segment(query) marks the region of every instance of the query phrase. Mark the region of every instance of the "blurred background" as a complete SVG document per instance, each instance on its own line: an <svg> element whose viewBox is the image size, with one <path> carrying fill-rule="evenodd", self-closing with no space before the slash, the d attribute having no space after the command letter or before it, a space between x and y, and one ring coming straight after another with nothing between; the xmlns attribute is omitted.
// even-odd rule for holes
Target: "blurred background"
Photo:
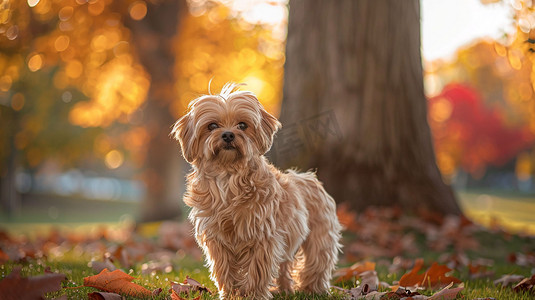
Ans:
<svg viewBox="0 0 535 300"><path fill-rule="evenodd" d="M29 227L40 224L113 223L183 218L188 213L181 200L188 166L182 159L178 145L169 136L171 126L185 111L189 101L209 91L218 92L227 81L240 82L256 94L267 110L277 116L281 113L289 6L288 0L221 1L197 0L158 1L154 0L0 0L0 224L12 228ZM421 44L425 91L436 159L444 181L453 187L462 211L475 221L490 226L498 223L509 230L535 233L535 130L535 35L530 34L535 22L531 1L421 0Z"/></svg>

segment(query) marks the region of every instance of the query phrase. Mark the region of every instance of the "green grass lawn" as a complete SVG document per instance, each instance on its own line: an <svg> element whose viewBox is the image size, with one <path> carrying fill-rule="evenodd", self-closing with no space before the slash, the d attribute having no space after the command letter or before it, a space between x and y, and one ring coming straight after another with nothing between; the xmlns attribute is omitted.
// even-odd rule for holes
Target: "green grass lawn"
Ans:
<svg viewBox="0 0 535 300"><path fill-rule="evenodd" d="M115 246L122 244L102 238L98 240L84 241L78 245L68 242L64 242L47 246L46 242L39 247L51 247L47 252L46 256L25 257L17 261L8 261L0 265L0 279L6 276L17 266L22 266L21 276L26 277L41 275L46 271L65 274L68 280L63 283L64 290L46 295L51 299L66 295L68 299L85 299L89 293L99 290L89 287L83 287L83 278L97 274L88 263L94 260L99 260ZM509 262L507 258L511 253L527 253L526 251L535 249L535 242L533 238L499 233L479 232L474 235L481 246L476 249L465 252L470 259L483 258L492 260L492 264L485 270L495 273L491 276L479 279L471 279L468 269L460 268L454 271L452 275L460 279L465 287L457 299L493 298L498 299L533 299L535 294L514 292L511 287L494 286L493 280L503 275L516 274L529 277L533 271L533 265L520 265ZM187 276L195 279L213 291L217 290L209 278L209 272L203 265L202 261L187 255L177 253L171 260L172 269L165 271L156 271L149 273L143 271L145 264L155 260L155 257L149 258L150 250L140 258L132 261L131 267L124 268L119 261L115 261L113 265L136 278L134 282L150 290L162 288L162 293L149 299L170 299L170 282L183 282ZM366 259L377 262L376 270L380 280L391 284L400 279L402 275L408 271L410 267L392 272L388 269L392 263L392 259L383 257L370 258ZM423 251L417 254L403 256L408 260L420 257L424 258L427 266L436 261L445 253L454 253L451 248L442 252L430 251ZM291 295L275 295L275 299L345 299L343 294L323 295L310 295L298 293ZM335 285L348 289L357 286L356 280L348 280L340 283L333 281ZM134 237L139 243L157 243L155 237ZM211 295L203 293L201 299L217 299L216 293ZM341 264L345 266L354 262L343 257ZM416 239L417 247L425 248L420 237ZM430 296L437 291L427 290L420 293ZM346 244L350 244L352 237L347 235L344 240ZM184 295L184 299L193 299L199 294L195 294L188 298ZM98 244L95 250L94 242ZM125 299L135 299L133 296ZM158 247L153 251L160 251ZM42 239L48 239L43 235Z"/></svg>
<svg viewBox="0 0 535 300"><path fill-rule="evenodd" d="M81 209L77 206L76 212L70 212L65 208L60 209L54 222L47 220L50 216L44 206L40 210L34 207L26 214L7 222L0 221L0 229L7 231L10 242L0 233L0 249L11 255L17 251L26 253L16 259L0 260L0 281L11 273L14 267L22 266L21 277L37 276L47 272L64 273L68 279L62 283L63 289L46 295L49 300L64 296L70 299L84 299L97 289L83 286L83 278L99 273L91 267L91 261L103 261L104 257L110 257L115 267L136 278L134 282L152 291L161 287L162 293L149 299L170 299L171 282L183 282L187 276L198 281L214 292L213 294L202 293L201 299L217 299L216 290L203 263L196 246L191 240L181 246L170 246L162 242L161 223L146 224L139 226L133 234L130 229L137 207L130 205L125 210L121 209L121 203L109 206L92 203ZM504 275L517 274L529 278L535 271L535 237L528 235L507 233L499 229L449 232L440 226L428 231L427 225L422 226L403 219L372 215L366 217L359 215L357 222L361 229L357 232L348 231L344 233L344 253L341 258L339 267L345 267L360 261L374 261L379 280L393 284L412 268L411 264L396 268L391 268L400 260L411 262L418 258L424 258L426 269L434 262L454 267L451 275L460 279L465 288L456 299L534 299L535 292L514 292L511 286L503 287L494 285L494 280ZM496 226L498 220L510 232L535 233L535 203L532 199L519 197L511 199L503 196L483 196L475 194L461 194L461 204L467 215L482 224ZM288 295L275 295L275 299L347 299L346 295L335 292L331 295L310 295L299 293ZM459 263L463 259L473 264L483 258L487 263L483 269L489 275L475 280L466 263ZM354 278L341 282L333 281L333 285L348 289L355 287L360 283ZM163 261L156 253L169 256L164 262L171 267L147 272L147 266L157 265ZM100 214L96 224L82 217L83 213ZM116 249L122 249L129 257L126 265L120 261L121 252ZM375 251L401 247L398 252ZM437 290L423 290L422 294L430 296ZM448 241L444 246L436 246L443 239ZM194 294L184 299L193 299L199 294ZM129 238L121 239L122 233ZM380 292L389 290L380 287Z"/></svg>
<svg viewBox="0 0 535 300"><path fill-rule="evenodd" d="M20 262L8 262L0 266L0 279L8 275L12 270L14 266L22 266L22 276L33 276L43 274L46 269L53 272L66 274L68 280L63 283L64 289L58 292L47 294L50 299L66 295L68 299L84 299L90 293L98 290L90 287L80 287L83 283L83 278L96 273L88 264L92 257L85 255L80 255L76 251L70 250L61 257L53 257L46 259L32 259ZM208 271L201 262L190 258L184 258L174 262L175 267L170 273L158 272L151 274L142 274L142 264L137 264L133 268L123 270L136 278L134 282L150 290L163 289L162 294L149 299L170 299L170 281L181 282L188 276L195 279L213 291L217 290L210 280ZM512 289L494 285L492 279L507 274L517 274L529 276L531 271L529 267L514 266L500 261L488 269L494 271L496 275L491 278L473 280L465 273L455 271L454 275L463 281L465 288L457 299L468 299L487 298L519 300L524 299L533 299L534 293L520 293L512 291ZM311 295L299 293L291 295L275 295L275 299L344 299L343 295L339 294L329 295ZM387 267L381 265L377 269L379 280L391 283L400 278L404 273L390 273ZM355 280L335 284L347 289L355 287ZM204 293L201 299L218 299L216 294L211 295ZM428 254L426 261L433 261L432 256L438 257L438 253ZM511 249L522 247L516 239ZM422 291L423 294L432 295L434 291ZM190 299L194 298L199 294L194 294ZM126 297L126 299L136 299L133 297Z"/></svg>

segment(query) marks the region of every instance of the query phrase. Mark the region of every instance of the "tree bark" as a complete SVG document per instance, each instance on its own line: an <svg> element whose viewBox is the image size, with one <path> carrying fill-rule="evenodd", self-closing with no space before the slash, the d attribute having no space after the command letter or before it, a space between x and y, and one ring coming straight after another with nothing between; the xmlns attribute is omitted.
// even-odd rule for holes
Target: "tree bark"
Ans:
<svg viewBox="0 0 535 300"><path fill-rule="evenodd" d="M435 161L430 130L427 121L427 103L423 90L423 80L420 49L420 13L419 0L342 0L332 1L312 0L308 1L292 0L290 6L283 98L281 117L283 128L278 136L272 152L278 165L282 167L297 166L304 169L317 168L318 175L337 202L347 202L359 210L371 205L388 206L397 205L409 210L425 209L444 214L461 214L453 192L443 181Z"/></svg>
<svg viewBox="0 0 535 300"><path fill-rule="evenodd" d="M132 39L142 64L151 77L151 85L146 103L143 109L143 119L151 138L148 147L144 176L147 187L147 196L142 205L141 219L146 221L177 217L180 212L180 199L184 180L181 175L184 166L180 161L178 146L169 137L170 128L175 120L169 110L169 105L176 97L174 90L175 77L173 72L175 56L172 44L177 32L179 21L187 11L186 0L164 0L155 2L147 2L147 15L140 21L130 20L127 24L132 33Z"/></svg>

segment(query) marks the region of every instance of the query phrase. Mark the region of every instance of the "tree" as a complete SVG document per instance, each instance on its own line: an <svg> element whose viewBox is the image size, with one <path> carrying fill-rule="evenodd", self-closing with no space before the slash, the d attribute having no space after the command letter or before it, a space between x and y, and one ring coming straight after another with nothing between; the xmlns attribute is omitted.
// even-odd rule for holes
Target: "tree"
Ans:
<svg viewBox="0 0 535 300"><path fill-rule="evenodd" d="M139 21L132 20L127 24L131 29L133 42L137 50L143 65L150 75L152 82L148 95L148 100L144 108L144 118L146 128L150 137L148 144L144 175L148 190L147 197L142 206L142 220L152 220L173 217L177 216L180 210L179 201L182 191L179 184L185 181L179 177L184 166L179 159L177 146L169 137L169 129L175 120L170 111L170 105L175 99L174 88L176 77L173 71L174 67L175 55L173 47L173 41L178 30L179 22L187 12L186 1L167 0L148 4L146 17Z"/></svg>
<svg viewBox="0 0 535 300"><path fill-rule="evenodd" d="M36 168L46 160L55 160L62 167L76 166L89 159L100 158L102 167L108 153L120 153L120 162L127 156L136 168L143 168L148 193L142 213L143 220L176 215L179 210L180 171L173 162L178 151L168 135L173 119L169 111L169 104L174 100L173 85L174 51L172 45L181 15L187 11L185 0L134 1L112 1L38 0L34 1L9 1L2 4L0 31L0 102L1 124L0 139L7 147L0 149L0 181L4 206L10 207L14 197L13 180L15 167ZM110 169L117 168L121 164L114 164Z"/></svg>
<svg viewBox="0 0 535 300"><path fill-rule="evenodd" d="M420 47L420 9L418 0L404 1L388 0L366 1L324 1L290 1L290 7L283 97L281 116L283 127L273 151L278 164L285 167L295 165L301 168L317 168L319 177L337 201L350 203L356 210L371 205L397 205L409 210L425 209L441 213L459 214L460 210L450 187L444 183L436 164L427 117L426 99L424 95Z"/></svg>

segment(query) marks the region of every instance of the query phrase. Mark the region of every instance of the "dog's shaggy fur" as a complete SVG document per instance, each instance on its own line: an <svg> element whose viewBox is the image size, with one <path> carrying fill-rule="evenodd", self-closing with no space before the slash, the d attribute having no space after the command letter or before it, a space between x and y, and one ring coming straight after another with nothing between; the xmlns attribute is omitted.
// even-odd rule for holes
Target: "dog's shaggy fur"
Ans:
<svg viewBox="0 0 535 300"><path fill-rule="evenodd" d="M195 228L195 236L206 257L212 279L218 287L221 300L237 296L244 296L256 299L271 299L270 287L275 279L280 291L292 292L294 288L308 292L323 293L328 291L330 279L337 260L341 227L337 218L335 202L324 189L313 173L300 173L290 170L282 172L269 163L263 155L270 149L274 134L281 126L277 119L268 113L252 93L245 91L236 91L237 85L227 84L219 95L206 95L193 100L189 106L189 112L176 122L172 134L180 143L184 157L193 167L187 178L189 187L183 201L192 208L189 217Z"/></svg>

